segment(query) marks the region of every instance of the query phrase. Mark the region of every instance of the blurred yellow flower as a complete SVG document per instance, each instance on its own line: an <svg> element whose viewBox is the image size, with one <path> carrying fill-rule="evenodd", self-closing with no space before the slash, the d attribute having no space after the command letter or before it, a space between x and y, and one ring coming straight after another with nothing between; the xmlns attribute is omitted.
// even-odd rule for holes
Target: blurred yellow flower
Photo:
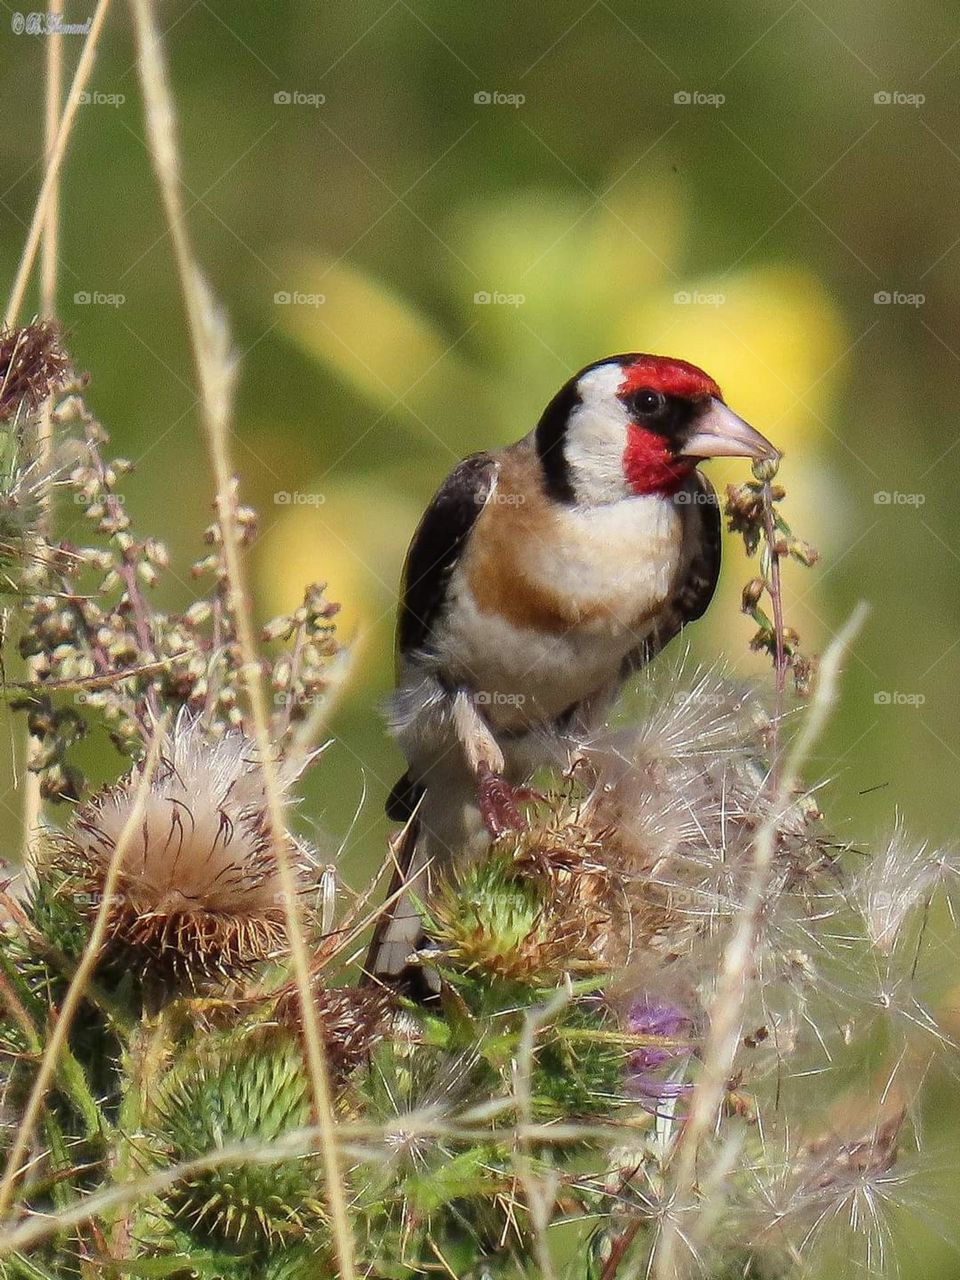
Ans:
<svg viewBox="0 0 960 1280"><path fill-rule="evenodd" d="M355 480L303 490L303 501L292 493L281 514L259 542L255 565L257 593L267 617L287 612L301 604L304 583L318 580L327 584L328 597L342 606L336 620L340 640L352 647L351 681L387 673L392 663L392 636L397 584L404 552L419 515L416 505L396 494L375 492L368 482Z"/></svg>

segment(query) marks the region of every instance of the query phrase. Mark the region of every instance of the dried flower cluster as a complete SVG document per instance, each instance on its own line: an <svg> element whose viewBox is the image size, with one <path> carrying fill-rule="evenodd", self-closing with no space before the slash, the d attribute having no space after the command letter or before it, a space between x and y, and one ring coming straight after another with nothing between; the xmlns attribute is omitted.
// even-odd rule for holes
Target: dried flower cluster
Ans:
<svg viewBox="0 0 960 1280"><path fill-rule="evenodd" d="M313 976L312 991L320 1027L325 1039L330 1070L337 1080L345 1080L353 1072L368 1063L373 1050L390 1030L396 1003L391 993L374 987L329 987L324 980L325 975L322 971ZM272 1015L280 1025L302 1036L303 1028L303 1011L295 983L289 981L277 992Z"/></svg>
<svg viewBox="0 0 960 1280"><path fill-rule="evenodd" d="M25 419L37 412L50 395L59 390L69 374L70 362L62 346L56 326L46 321L40 321L19 329L0 330L0 421L18 432L22 429Z"/></svg>
<svg viewBox="0 0 960 1280"><path fill-rule="evenodd" d="M206 585L206 593L175 614L159 610L149 596L169 568L169 551L160 539L135 533L122 493L123 480L133 469L128 459L104 460L107 436L73 386L55 406L52 421L63 437L57 449L58 476L91 533L90 545L78 546L66 538L54 542L22 572L20 654L32 660L35 689L14 704L26 713L34 743L29 768L39 773L46 798L79 800L84 781L70 750L94 722L104 725L118 749L129 756L141 748L160 709L186 707L198 718L211 738L245 726L241 689L243 658L238 644L234 594L228 586L219 518L202 535L210 551L192 566L192 577ZM292 615L271 621L263 630L273 654L262 665L276 698L271 737L282 744L326 691L329 663L338 651L333 625L336 606L325 600L322 586L308 586L302 606ZM228 496L245 546L256 537L256 514L237 503L235 491Z"/></svg>
<svg viewBox="0 0 960 1280"><path fill-rule="evenodd" d="M785 496L784 487L772 483L780 466L778 460L754 464L752 480L738 486L728 485L725 511L730 531L741 534L748 557L761 550L759 576L754 577L745 585L742 595L742 611L755 621L757 629L750 643L752 649L769 653L780 675L788 665L792 670L797 694L809 696L816 669L815 660L800 653L800 638L794 629L783 625L778 563L782 557L790 557L806 567L814 566L820 555L811 544L795 535L786 521L779 506ZM773 619L767 614L760 603L765 594L772 602Z"/></svg>
<svg viewBox="0 0 960 1280"><path fill-rule="evenodd" d="M765 750L769 722L760 697L714 672L697 675L686 689L674 687L645 723L600 739L589 747L585 760L593 782L579 819L602 843L603 855L617 885L609 909L618 923L611 936L611 963L626 964L652 952L671 958L696 955L699 946L712 941L738 911L756 829L771 814ZM795 796L786 811L777 816L777 863L775 892L816 893L815 881L829 873L832 860L815 798L806 792Z"/></svg>

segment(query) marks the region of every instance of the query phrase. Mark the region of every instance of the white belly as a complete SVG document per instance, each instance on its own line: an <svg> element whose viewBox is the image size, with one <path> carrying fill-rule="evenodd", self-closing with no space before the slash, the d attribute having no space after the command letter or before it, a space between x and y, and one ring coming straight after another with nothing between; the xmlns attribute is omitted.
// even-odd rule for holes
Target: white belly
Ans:
<svg viewBox="0 0 960 1280"><path fill-rule="evenodd" d="M674 504L659 497L638 497L584 511L561 511L558 520L558 538L547 543L531 543L524 558L532 580L547 582L583 614L591 614L597 605L615 606L616 622L627 629L635 618L662 605L673 589L681 560L683 539L682 516Z"/></svg>
<svg viewBox="0 0 960 1280"><path fill-rule="evenodd" d="M623 658L646 638L654 616L670 596L682 566L683 543L680 511L660 498L638 498L590 510L562 512L556 537L525 549L522 568L532 581L542 582L571 605L572 624L558 635L520 626L497 613L480 610L460 569L450 582L455 601L441 629L439 648L448 673L474 690L492 725L515 728L555 719L570 706L614 681Z"/></svg>

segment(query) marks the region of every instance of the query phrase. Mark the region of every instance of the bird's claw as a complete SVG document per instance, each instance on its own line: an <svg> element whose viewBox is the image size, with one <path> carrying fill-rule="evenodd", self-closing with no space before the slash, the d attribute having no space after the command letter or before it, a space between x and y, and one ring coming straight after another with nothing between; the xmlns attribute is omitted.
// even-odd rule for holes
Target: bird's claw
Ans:
<svg viewBox="0 0 960 1280"><path fill-rule="evenodd" d="M478 805L483 823L494 840L509 831L526 831L527 823L518 806L518 802L532 798L536 795L527 788L515 787L500 774L496 773L485 763L481 763L477 771L477 783Z"/></svg>

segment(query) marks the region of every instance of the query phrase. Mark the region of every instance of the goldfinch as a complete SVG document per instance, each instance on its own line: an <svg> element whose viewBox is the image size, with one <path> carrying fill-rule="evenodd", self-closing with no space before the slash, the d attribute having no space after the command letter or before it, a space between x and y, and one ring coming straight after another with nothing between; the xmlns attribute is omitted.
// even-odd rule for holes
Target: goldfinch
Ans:
<svg viewBox="0 0 960 1280"><path fill-rule="evenodd" d="M408 824L395 849L397 864L388 912L380 920L368 960L367 973L385 982L398 979L423 936L411 896L428 897L430 879L452 861L475 857L508 828L522 828L522 784L540 764L559 761L600 723L629 674L650 660L687 624L704 614L716 587L720 566L721 517L714 489L697 467L704 460L722 455L766 460L779 455L766 439L728 408L716 383L702 370L680 359L637 353L605 357L576 373L552 398L534 429L510 447L472 455L458 464L436 492L413 537L403 571L397 630L397 684L389 709L390 728L409 766L386 803L389 817Z"/></svg>

